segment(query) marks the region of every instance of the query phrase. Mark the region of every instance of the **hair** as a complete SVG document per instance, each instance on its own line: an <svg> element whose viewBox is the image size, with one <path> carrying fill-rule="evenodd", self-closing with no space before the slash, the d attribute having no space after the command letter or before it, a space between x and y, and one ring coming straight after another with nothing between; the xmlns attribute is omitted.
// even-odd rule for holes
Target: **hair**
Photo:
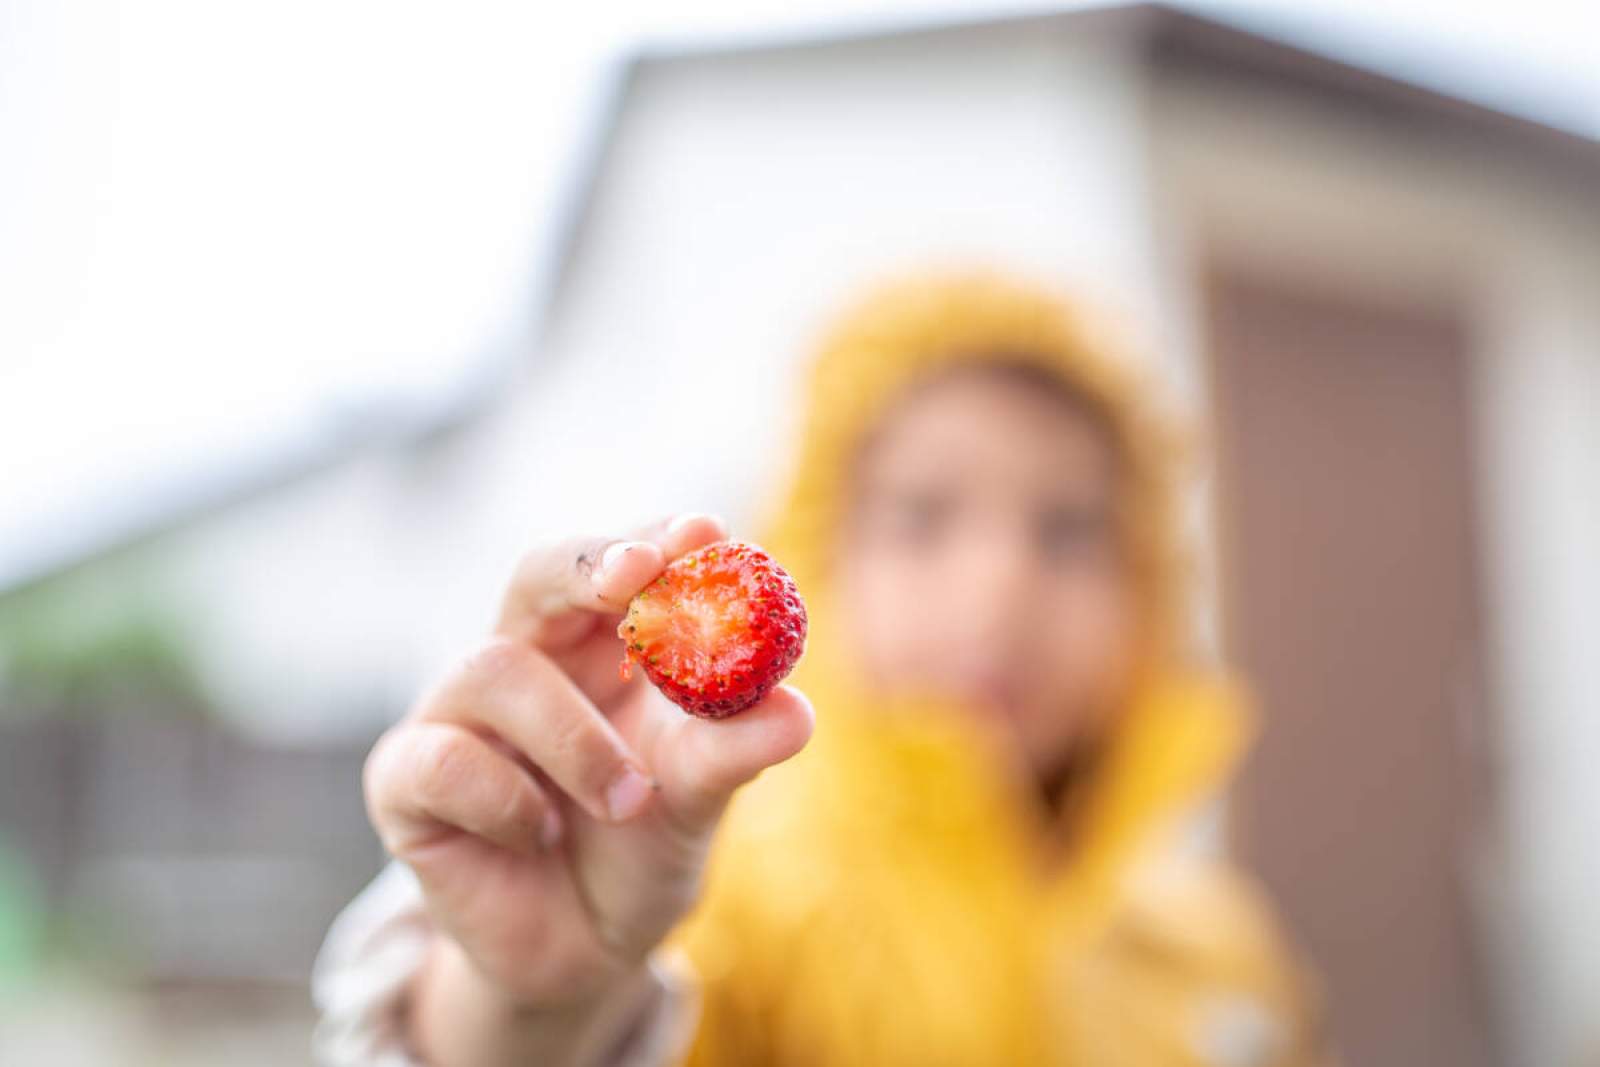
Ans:
<svg viewBox="0 0 1600 1067"><path fill-rule="evenodd" d="M1120 475L1123 460L1112 420L1098 399L1062 376L1042 369L1037 358L1032 359L1013 353L997 352L989 355L958 355L907 383L875 423L863 432L851 459L849 479L853 489L852 501L859 505L859 477L862 462L892 421L896 412L924 391L954 380L977 378L1013 384L1053 401L1069 417L1088 425L1111 456L1114 471Z"/></svg>
<svg viewBox="0 0 1600 1067"><path fill-rule="evenodd" d="M1101 398L1074 381L1043 366L1044 360L1040 356L1006 351L997 351L987 354L954 354L944 367L909 385L903 396L923 385L959 375L977 375L1015 383L1053 399L1071 414L1092 426L1120 462L1120 442L1115 431L1114 420Z"/></svg>

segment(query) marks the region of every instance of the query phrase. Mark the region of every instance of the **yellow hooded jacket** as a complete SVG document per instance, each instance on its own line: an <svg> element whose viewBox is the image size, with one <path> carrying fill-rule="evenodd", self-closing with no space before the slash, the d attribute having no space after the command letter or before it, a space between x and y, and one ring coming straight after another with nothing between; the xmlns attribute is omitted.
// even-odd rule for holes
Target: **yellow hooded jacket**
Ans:
<svg viewBox="0 0 1600 1067"><path fill-rule="evenodd" d="M1100 1067L1257 1067L1322 1063L1306 983L1284 951L1265 905L1249 881L1193 846L1193 818L1217 799L1248 738L1248 716L1236 684L1183 666L1184 595L1176 497L1184 451L1129 362L1073 306L1042 290L991 275L942 275L893 284L862 303L829 337L815 366L795 478L762 540L794 574L809 604L812 636L795 678L817 706L817 729L809 747L738 794L714 848L703 899L667 943L696 976L701 1006L685 1067L748 1065L1073 1064ZM889 403L916 377L945 363L987 358L1024 359L1063 377L1103 411L1124 459L1120 514L1145 606L1141 679L1075 804L1074 834L1064 860L1051 860L1052 820L967 714L935 697L870 701L844 665L828 579L853 451Z"/></svg>

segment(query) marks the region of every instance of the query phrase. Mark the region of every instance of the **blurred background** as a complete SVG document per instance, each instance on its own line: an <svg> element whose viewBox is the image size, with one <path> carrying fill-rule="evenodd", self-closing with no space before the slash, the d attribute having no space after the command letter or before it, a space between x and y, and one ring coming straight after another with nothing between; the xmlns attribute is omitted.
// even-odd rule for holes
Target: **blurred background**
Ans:
<svg viewBox="0 0 1600 1067"><path fill-rule="evenodd" d="M1593 4L1295 3L1195 7L872 3L602 4L562 16L529 4L0 2L0 1063L288 1065L307 1062L307 970L330 917L382 862L361 810L358 767L375 734L481 632L518 551L536 539L702 507L748 522L782 469L796 370L826 317L870 280L927 263L992 264L1053 280L1108 307L1208 427L1214 459L1192 502L1207 591L1198 621L1215 649L1250 672L1267 728L1232 802L1231 835L1322 975L1336 1037L1352 1065L1600 1064L1600 676L1592 656L1600 582L1600 9Z"/></svg>

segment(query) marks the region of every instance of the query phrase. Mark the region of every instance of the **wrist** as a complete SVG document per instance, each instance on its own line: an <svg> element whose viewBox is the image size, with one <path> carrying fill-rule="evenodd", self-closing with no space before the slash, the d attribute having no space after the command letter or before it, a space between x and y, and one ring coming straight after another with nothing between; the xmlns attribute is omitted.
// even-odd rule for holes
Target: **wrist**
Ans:
<svg viewBox="0 0 1600 1067"><path fill-rule="evenodd" d="M416 980L408 1022L413 1044L431 1066L445 1067L493 1067L534 1062L585 1067L606 1062L610 1050L625 1039L637 1021L648 1014L664 993L661 984L645 962L620 973L580 999L534 1004L485 975L452 937L438 936Z"/></svg>

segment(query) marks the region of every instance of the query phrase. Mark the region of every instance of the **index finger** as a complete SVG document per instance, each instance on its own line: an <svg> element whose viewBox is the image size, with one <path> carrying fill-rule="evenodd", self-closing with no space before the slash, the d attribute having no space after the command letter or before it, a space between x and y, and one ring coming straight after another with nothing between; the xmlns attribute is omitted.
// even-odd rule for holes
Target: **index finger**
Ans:
<svg viewBox="0 0 1600 1067"><path fill-rule="evenodd" d="M689 514L655 522L637 530L628 538L587 537L571 539L531 550L520 560L504 595L495 633L528 641L548 649L568 647L589 634L602 617L621 615L632 596L657 576L668 562L689 551L727 536L722 519L706 514Z"/></svg>

